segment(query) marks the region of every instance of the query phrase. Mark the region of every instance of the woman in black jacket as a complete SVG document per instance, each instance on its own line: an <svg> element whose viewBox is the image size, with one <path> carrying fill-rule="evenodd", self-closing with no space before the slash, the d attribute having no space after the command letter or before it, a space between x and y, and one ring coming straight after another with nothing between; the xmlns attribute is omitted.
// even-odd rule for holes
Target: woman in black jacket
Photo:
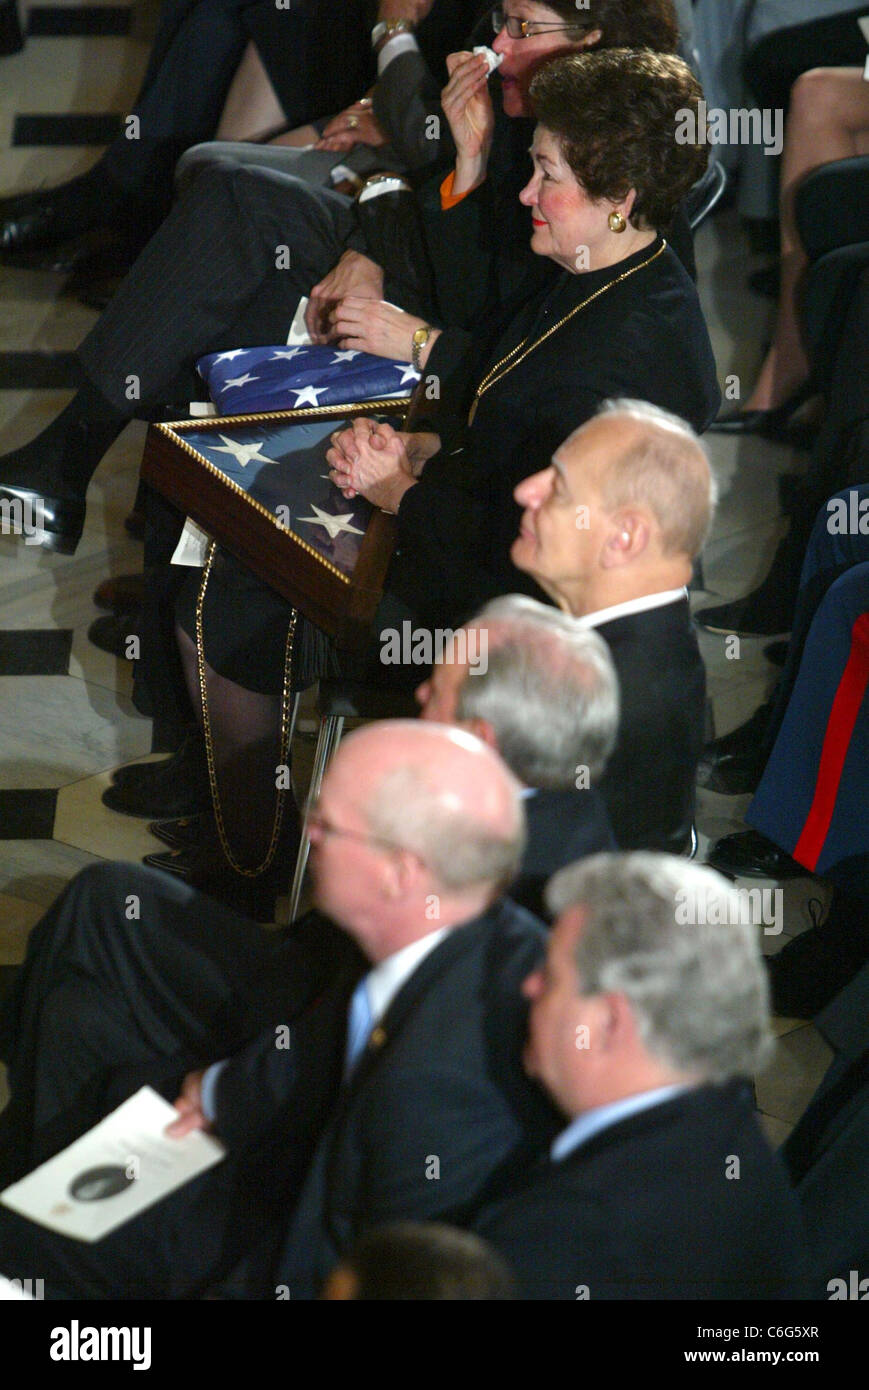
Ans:
<svg viewBox="0 0 869 1390"><path fill-rule="evenodd" d="M397 516L399 539L375 633L409 616L416 624L454 626L487 597L529 585L509 561L509 548L518 528L512 489L521 478L548 464L553 449L612 395L644 399L682 416L700 431L713 419L719 399L714 362L695 287L659 232L704 165L704 147L674 141L677 111L697 108L701 89L682 60L646 52L615 50L556 59L537 75L532 91L541 113L533 144L534 172L520 199L531 215L532 249L560 267L558 278L515 318L482 368L475 361L473 335L447 329L426 341L425 376L443 374L442 407L431 430L408 435L364 418L335 438L328 457L334 482L348 496L357 492ZM384 680L377 642L365 668L348 662L322 634L230 557L220 553L212 566L201 619L211 720L210 741L223 820L237 825L235 863L262 858L271 828L267 808L273 799L276 739L283 699L288 620L296 624L293 688L337 671ZM361 318L352 300L338 306L334 319L346 346L364 346L398 311L366 302ZM188 583L179 611L179 642L194 701L198 700L196 645L197 583ZM173 866L189 874L190 856L182 854Z"/></svg>

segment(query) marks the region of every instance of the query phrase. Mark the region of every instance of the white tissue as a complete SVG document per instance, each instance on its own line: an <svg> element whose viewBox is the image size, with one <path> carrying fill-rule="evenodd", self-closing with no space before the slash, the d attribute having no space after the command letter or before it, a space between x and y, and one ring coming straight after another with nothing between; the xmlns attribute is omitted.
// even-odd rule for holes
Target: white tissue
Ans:
<svg viewBox="0 0 869 1390"><path fill-rule="evenodd" d="M473 49L474 54L483 55L487 61L489 74L499 67L503 60L504 55L495 53L492 49L487 46L478 46Z"/></svg>

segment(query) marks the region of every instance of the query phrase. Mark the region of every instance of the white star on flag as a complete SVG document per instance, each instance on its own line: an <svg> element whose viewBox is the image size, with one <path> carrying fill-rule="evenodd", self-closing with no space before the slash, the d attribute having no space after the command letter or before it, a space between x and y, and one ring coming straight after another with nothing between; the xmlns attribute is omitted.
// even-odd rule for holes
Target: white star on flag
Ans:
<svg viewBox="0 0 869 1390"><path fill-rule="evenodd" d="M241 468L246 468L250 462L255 461L266 463L273 463L277 462L258 452L261 445L257 442L250 444L243 444L220 434L219 436L223 441L225 447L212 446L214 452L225 452L232 455Z"/></svg>
<svg viewBox="0 0 869 1390"><path fill-rule="evenodd" d="M364 532L349 523L353 513L338 515L328 514L312 503L312 510L317 516L296 519L312 524L323 526L327 531L330 539L334 539L340 533L351 533L364 536Z"/></svg>
<svg viewBox="0 0 869 1390"><path fill-rule="evenodd" d="M215 359L215 365L220 362L232 360L238 356L243 354L245 350L241 349L220 353Z"/></svg>
<svg viewBox="0 0 869 1390"><path fill-rule="evenodd" d="M301 346L297 346L290 349L282 349L275 352L269 360L292 360L297 356L305 353L307 349Z"/></svg>
<svg viewBox="0 0 869 1390"><path fill-rule="evenodd" d="M233 387L241 387L251 382L258 380L259 378L246 373L240 377L233 379L228 379L224 384L224 390Z"/></svg>
<svg viewBox="0 0 869 1390"><path fill-rule="evenodd" d="M295 407L297 408L304 404L309 404L315 407L318 405L318 396L327 392L328 388L318 388L309 386L301 390L293 392L296 396Z"/></svg>
<svg viewBox="0 0 869 1390"><path fill-rule="evenodd" d="M336 350L334 354L332 365L342 362L351 361L361 354L360 350Z"/></svg>
<svg viewBox="0 0 869 1390"><path fill-rule="evenodd" d="M410 365L393 364L395 370L402 372L402 378L399 384L403 385L409 382L418 382L420 379L420 374Z"/></svg>

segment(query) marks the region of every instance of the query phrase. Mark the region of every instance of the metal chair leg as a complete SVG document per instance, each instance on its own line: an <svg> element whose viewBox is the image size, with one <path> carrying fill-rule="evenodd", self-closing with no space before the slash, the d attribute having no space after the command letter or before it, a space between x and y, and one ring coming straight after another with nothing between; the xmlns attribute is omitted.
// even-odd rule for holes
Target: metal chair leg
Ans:
<svg viewBox="0 0 869 1390"><path fill-rule="evenodd" d="M321 720L308 799L312 801L318 797L325 772L343 733L344 718L337 716L324 716ZM310 846L310 842L304 824L290 893L289 918L290 923L296 920L304 882Z"/></svg>

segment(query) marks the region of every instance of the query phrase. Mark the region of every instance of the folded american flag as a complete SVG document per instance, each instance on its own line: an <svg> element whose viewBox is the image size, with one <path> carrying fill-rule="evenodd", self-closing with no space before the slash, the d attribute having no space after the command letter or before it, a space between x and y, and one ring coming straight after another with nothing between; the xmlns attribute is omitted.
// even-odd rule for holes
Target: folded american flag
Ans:
<svg viewBox="0 0 869 1390"><path fill-rule="evenodd" d="M329 346L273 346L236 350L208 355L198 360L197 369L204 380L220 415L251 414L349 403L395 396L408 396L420 378L410 363L394 361L355 350L342 350Z"/></svg>

